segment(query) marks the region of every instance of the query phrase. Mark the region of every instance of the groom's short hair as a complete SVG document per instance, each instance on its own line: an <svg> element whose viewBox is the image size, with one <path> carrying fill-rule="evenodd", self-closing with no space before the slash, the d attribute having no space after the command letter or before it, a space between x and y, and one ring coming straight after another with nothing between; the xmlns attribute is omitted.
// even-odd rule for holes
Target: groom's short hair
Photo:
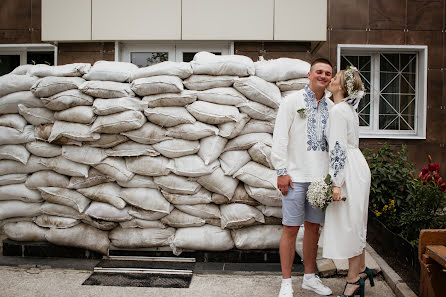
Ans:
<svg viewBox="0 0 446 297"><path fill-rule="evenodd" d="M331 66L333 69L333 65L332 64L328 59L324 58L318 58L316 59L311 62L311 66L310 68L314 66L315 64L320 63L327 64Z"/></svg>

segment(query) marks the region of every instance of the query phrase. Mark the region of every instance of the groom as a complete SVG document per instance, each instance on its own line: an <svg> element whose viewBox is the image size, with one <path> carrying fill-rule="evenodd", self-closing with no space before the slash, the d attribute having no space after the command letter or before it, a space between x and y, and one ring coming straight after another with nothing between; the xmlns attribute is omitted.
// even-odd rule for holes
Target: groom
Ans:
<svg viewBox="0 0 446 297"><path fill-rule="evenodd" d="M332 291L324 285L315 273L316 258L317 254L320 224L324 222L324 213L319 209L312 208L306 199L306 193L310 182L320 178L324 178L328 172L328 149L325 134L329 111L333 104L324 91L332 79L332 64L326 59L319 58L312 62L308 75L309 83L305 88L284 98L279 108L274 128L272 154L272 162L277 172L277 186L283 195L282 204L283 220L282 218L283 231L280 243L280 254L282 273L282 282L279 297L293 297L291 278L291 270L294 259L296 238L300 225L304 223L303 257L305 267L302 288L311 290L321 295L330 295Z"/></svg>

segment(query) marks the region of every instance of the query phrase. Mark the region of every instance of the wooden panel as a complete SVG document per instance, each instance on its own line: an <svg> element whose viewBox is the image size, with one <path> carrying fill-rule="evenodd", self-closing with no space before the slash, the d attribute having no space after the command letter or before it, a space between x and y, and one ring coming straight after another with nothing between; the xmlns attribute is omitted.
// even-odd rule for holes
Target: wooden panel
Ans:
<svg viewBox="0 0 446 297"><path fill-rule="evenodd" d="M440 31L410 31L406 33L407 39L407 44L412 45L428 45L428 68L433 69L441 69L443 66L443 57L444 53L443 42L444 33Z"/></svg>
<svg viewBox="0 0 446 297"><path fill-rule="evenodd" d="M407 28L410 30L437 30L441 31L443 26L444 15L444 0L407 0Z"/></svg>
<svg viewBox="0 0 446 297"><path fill-rule="evenodd" d="M355 1L347 0L337 0L333 1L329 1L329 7L328 26L335 29L366 29L369 24L369 5L368 0L359 0Z"/></svg>
<svg viewBox="0 0 446 297"><path fill-rule="evenodd" d="M114 61L114 43L109 42L105 43L95 42L97 43L59 43L58 48L58 64L61 65L71 63L81 62L94 64L95 61L103 60Z"/></svg>
<svg viewBox="0 0 446 297"><path fill-rule="evenodd" d="M0 3L0 30L11 29L15 29L28 30L31 25L31 0L2 0Z"/></svg>
<svg viewBox="0 0 446 297"><path fill-rule="evenodd" d="M16 30L4 30L0 29L0 44L12 44L31 43L32 41L32 37L31 33L28 29Z"/></svg>
<svg viewBox="0 0 446 297"><path fill-rule="evenodd" d="M40 30L41 28L41 0L30 0L31 2L31 25L34 30Z"/></svg>
<svg viewBox="0 0 446 297"><path fill-rule="evenodd" d="M406 9L406 0L369 0L370 9L369 12L369 21L371 29L387 29L400 30L405 28L406 24L406 17L405 13Z"/></svg>
<svg viewBox="0 0 446 297"><path fill-rule="evenodd" d="M403 30L371 30L368 34L368 43L371 44L396 45L401 45L405 44L405 35Z"/></svg>

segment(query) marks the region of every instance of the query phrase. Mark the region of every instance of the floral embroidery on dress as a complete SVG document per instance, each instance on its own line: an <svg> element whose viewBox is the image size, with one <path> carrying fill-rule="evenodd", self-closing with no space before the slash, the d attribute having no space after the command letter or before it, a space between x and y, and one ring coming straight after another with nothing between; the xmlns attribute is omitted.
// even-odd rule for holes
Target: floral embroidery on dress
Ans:
<svg viewBox="0 0 446 297"><path fill-rule="evenodd" d="M340 170L344 168L346 159L346 154L345 150L342 149L339 142L337 140L334 147L330 152L330 167L335 170L334 173L334 177L336 177Z"/></svg>
<svg viewBox="0 0 446 297"><path fill-rule="evenodd" d="M328 145L325 134L325 131L328 120L329 113L328 112L328 104L325 98L321 99L318 110L317 101L314 94L308 86L305 87L304 99L306 104L307 124L307 151L315 150L328 151Z"/></svg>

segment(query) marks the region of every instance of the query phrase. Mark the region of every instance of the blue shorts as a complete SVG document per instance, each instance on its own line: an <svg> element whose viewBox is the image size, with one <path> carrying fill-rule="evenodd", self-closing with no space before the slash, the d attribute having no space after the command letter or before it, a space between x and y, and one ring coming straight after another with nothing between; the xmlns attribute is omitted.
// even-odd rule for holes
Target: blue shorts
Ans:
<svg viewBox="0 0 446 297"><path fill-rule="evenodd" d="M289 186L287 195L282 197L282 211L283 215L282 224L286 226L300 226L305 220L312 223L323 224L325 217L325 213L319 208L313 208L309 203L306 198L307 189L310 184L309 182L303 183L293 182L294 189Z"/></svg>

